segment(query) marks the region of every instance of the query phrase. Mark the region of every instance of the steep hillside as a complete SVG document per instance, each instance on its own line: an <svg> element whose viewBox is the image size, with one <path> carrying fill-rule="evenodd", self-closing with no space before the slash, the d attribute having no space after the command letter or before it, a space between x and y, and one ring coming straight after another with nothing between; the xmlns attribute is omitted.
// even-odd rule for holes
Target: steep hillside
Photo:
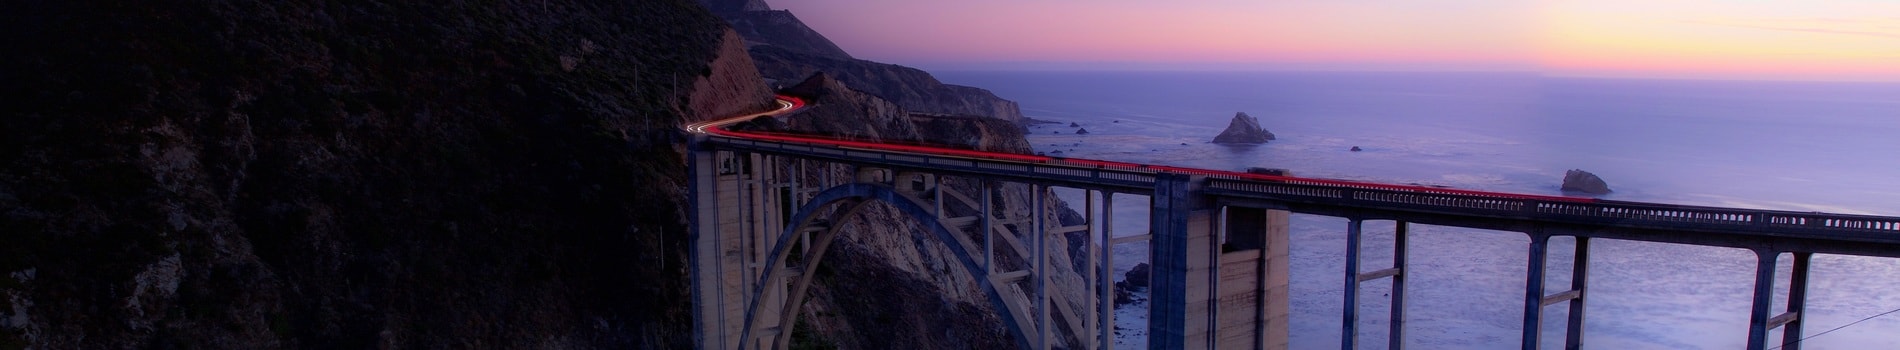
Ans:
<svg viewBox="0 0 1900 350"><path fill-rule="evenodd" d="M130 2L77 0L12 3L0 18L0 92L11 97L0 106L0 349L157 348L682 348L690 345L681 187L685 179L676 124L770 106L767 93L736 35L690 0L437 2L179 1Z"/></svg>
<svg viewBox="0 0 1900 350"><path fill-rule="evenodd" d="M1016 102L1003 99L984 89L942 83L928 73L911 67L854 59L843 59L802 53L773 46L753 46L751 52L763 76L781 83L801 80L821 71L857 89L905 107L912 112L939 114L980 116L1021 123L1025 121Z"/></svg>
<svg viewBox="0 0 1900 350"><path fill-rule="evenodd" d="M936 114L980 116L1021 123L1026 121L1015 102L1003 99L984 89L942 83L928 73L914 68L853 58L828 39L810 28L787 11L773 10L762 0L699 0L706 6L725 19L752 44L751 51L764 77L786 86L803 81L814 73L823 72L855 89L877 96L914 112Z"/></svg>

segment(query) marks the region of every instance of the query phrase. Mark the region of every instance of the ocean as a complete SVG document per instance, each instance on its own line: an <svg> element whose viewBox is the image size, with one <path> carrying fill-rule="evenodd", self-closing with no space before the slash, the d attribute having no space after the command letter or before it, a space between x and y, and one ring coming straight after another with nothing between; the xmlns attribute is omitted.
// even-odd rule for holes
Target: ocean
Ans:
<svg viewBox="0 0 1900 350"><path fill-rule="evenodd" d="M1835 213L1900 216L1900 84L1571 78L1524 73L1196 72L937 72L944 82L982 87L1020 103L1026 117L1056 122L1029 127L1029 139L1037 151L1061 156L1232 170L1254 167L1284 168L1303 176L1555 195L1567 169L1583 169L1599 175L1616 191L1605 199ZM1593 243L1585 343L1591 348L1646 349L1732 349L1746 344L1754 254L1744 250L1596 239ZM1527 237L1517 233L1415 225L1412 231L1406 314L1406 346L1437 349L1517 348L1520 336ZM1291 343L1297 349L1339 346L1345 219L1294 215L1291 245ZM1816 255L1812 269L1806 330L1809 336L1900 307L1900 260ZM1899 312L1806 340L1803 344L1819 348L1900 348ZM1360 343L1364 349L1385 346L1386 283L1375 280L1361 289ZM1238 111L1254 116L1279 139L1258 147L1209 144ZM1368 223L1362 270L1390 266L1391 224ZM1144 197L1117 196L1116 235L1146 232ZM1569 239L1553 239L1547 282L1553 292L1569 286ZM1544 346L1561 346L1566 310L1555 305L1545 309ZM1120 312L1129 345L1139 345L1141 304ZM1145 258L1145 246L1116 246L1121 270ZM1779 274L1784 295L1789 259L1784 255ZM1081 191L1058 191L1067 201L1080 202Z"/></svg>

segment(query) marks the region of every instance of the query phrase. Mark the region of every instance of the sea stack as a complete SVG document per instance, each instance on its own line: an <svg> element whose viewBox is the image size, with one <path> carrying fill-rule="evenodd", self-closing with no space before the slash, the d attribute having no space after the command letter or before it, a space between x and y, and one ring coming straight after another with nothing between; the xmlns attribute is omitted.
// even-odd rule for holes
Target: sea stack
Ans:
<svg viewBox="0 0 1900 350"><path fill-rule="evenodd" d="M1577 192L1591 194L1607 194L1612 192L1604 180L1592 173L1577 169L1573 169L1566 172L1561 189L1567 192Z"/></svg>
<svg viewBox="0 0 1900 350"><path fill-rule="evenodd" d="M1273 134L1261 128L1257 119L1242 112L1236 114L1227 128L1211 142L1218 144L1260 144L1276 139Z"/></svg>

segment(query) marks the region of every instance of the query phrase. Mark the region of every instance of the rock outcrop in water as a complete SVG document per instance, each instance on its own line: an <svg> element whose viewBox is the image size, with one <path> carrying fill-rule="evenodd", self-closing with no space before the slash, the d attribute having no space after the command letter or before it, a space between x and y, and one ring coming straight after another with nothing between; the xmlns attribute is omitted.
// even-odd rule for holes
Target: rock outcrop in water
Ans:
<svg viewBox="0 0 1900 350"><path fill-rule="evenodd" d="M1224 131L1213 139L1212 143L1223 144L1261 144L1275 139L1274 135L1261 127L1257 119L1242 112L1235 115L1230 124Z"/></svg>
<svg viewBox="0 0 1900 350"><path fill-rule="evenodd" d="M1561 189L1564 191L1585 193L1590 194L1607 194L1612 192L1607 183L1595 174L1586 171L1575 169L1568 170L1564 178Z"/></svg>

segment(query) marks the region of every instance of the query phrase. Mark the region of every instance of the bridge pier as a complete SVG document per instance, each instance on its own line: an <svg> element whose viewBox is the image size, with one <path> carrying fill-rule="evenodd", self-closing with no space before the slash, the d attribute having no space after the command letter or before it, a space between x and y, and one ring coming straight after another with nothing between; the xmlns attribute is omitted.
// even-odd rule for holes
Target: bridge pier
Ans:
<svg viewBox="0 0 1900 350"><path fill-rule="evenodd" d="M1345 282L1342 331L1342 349L1356 349L1358 345L1357 332L1359 287L1361 283L1384 278L1390 278L1391 288L1390 296L1391 300L1388 336L1388 349L1401 349L1403 345L1404 303L1404 279L1406 266L1408 222L1394 221L1394 248L1393 267L1362 273L1359 268L1359 256L1363 232L1363 219L1349 219L1347 237L1347 250L1345 260Z"/></svg>
<svg viewBox="0 0 1900 350"><path fill-rule="evenodd" d="M1213 309L1215 349L1285 349L1288 345L1288 277L1287 273L1289 237L1288 222L1291 213L1283 210L1227 206L1220 225L1225 228L1225 241L1218 252L1219 272L1210 288L1219 292L1212 297L1217 303Z"/></svg>
<svg viewBox="0 0 1900 350"><path fill-rule="evenodd" d="M1539 231L1528 232L1530 239L1526 286L1526 295L1522 343L1522 348L1528 350L1541 349L1541 337L1543 309L1550 305L1567 302L1569 309L1566 328L1566 349L1581 349L1584 315L1584 303L1586 295L1589 237L1574 236L1571 288L1562 292L1546 294L1545 276L1549 241L1552 235Z"/></svg>
<svg viewBox="0 0 1900 350"><path fill-rule="evenodd" d="M1288 316L1287 279L1288 211L1218 205L1209 197L1199 193L1196 187L1203 182L1187 175L1158 174L1152 197L1150 251L1151 267L1149 349L1286 349Z"/></svg>
<svg viewBox="0 0 1900 350"><path fill-rule="evenodd" d="M1756 249L1758 261L1751 314L1748 349L1761 350L1767 347L1767 333L1778 327L1784 330L1781 349L1799 350L1802 337L1802 326L1805 308L1805 299L1808 281L1808 273L1812 252L1792 252L1793 257L1787 303L1783 312L1772 317L1768 314L1772 308L1777 261L1782 252L1765 249Z"/></svg>
<svg viewBox="0 0 1900 350"><path fill-rule="evenodd" d="M758 280L770 270L783 267L762 263L770 247L763 243L770 238L766 228L779 226L785 219L780 205L788 191L780 191L777 179L775 159L761 154L693 149L688 158L693 177L689 181L689 196L694 204L691 261L691 277L694 290L695 336L699 344L733 349L743 342L745 312L742 301L757 300L764 303L778 305L785 303L784 276L774 277L769 285L777 288L752 288L750 281ZM777 314L761 320L775 323Z"/></svg>

